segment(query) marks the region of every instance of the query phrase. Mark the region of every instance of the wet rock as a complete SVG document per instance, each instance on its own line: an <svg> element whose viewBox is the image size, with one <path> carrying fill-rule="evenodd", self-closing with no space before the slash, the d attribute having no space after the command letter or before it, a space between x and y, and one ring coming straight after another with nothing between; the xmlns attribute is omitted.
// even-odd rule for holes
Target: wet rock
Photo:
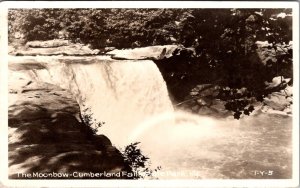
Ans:
<svg viewBox="0 0 300 188"><path fill-rule="evenodd" d="M288 97L284 95L280 92L275 92L273 93L268 95L268 97L264 98L264 104L265 104L270 107L274 110L276 110L283 111L286 107L290 105L290 99L288 99Z"/></svg>

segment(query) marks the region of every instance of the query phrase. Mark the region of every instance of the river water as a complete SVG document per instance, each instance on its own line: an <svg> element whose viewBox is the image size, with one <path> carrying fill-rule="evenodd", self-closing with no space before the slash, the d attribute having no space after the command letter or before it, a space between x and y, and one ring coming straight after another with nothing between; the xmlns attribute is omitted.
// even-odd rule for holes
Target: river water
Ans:
<svg viewBox="0 0 300 188"><path fill-rule="evenodd" d="M207 117L196 117L193 115L180 112L175 115L176 120L174 124L162 124L150 126L145 132L140 133L141 147L145 154L149 156L152 162L152 167L160 166L163 168L155 174L155 177L162 179L178 179L187 178L212 179L216 178L235 179L256 179L291 178L292 161L292 148L291 144L292 126L292 118L287 116L261 113L238 120L227 119L219 120Z"/></svg>

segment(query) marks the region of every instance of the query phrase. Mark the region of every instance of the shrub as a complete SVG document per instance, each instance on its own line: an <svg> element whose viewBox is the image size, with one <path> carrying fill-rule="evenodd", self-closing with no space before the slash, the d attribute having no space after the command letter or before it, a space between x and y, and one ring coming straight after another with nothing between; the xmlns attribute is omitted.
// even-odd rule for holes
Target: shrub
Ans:
<svg viewBox="0 0 300 188"><path fill-rule="evenodd" d="M93 135L97 133L99 128L106 123L104 122L99 122L94 118L93 117L93 113L91 112L91 108L87 108L83 109L83 110L81 114L81 119L84 124L88 127L90 128L91 132Z"/></svg>
<svg viewBox="0 0 300 188"><path fill-rule="evenodd" d="M124 158L126 164L130 169L129 171L136 175L134 178L135 179L143 179L147 177L149 178L153 178L153 172L155 172L161 169L161 167L160 166L153 169L150 168L151 163L149 158L145 156L142 152L138 147L139 142L134 142L136 143L132 143L125 147L125 149L121 150L121 152Z"/></svg>

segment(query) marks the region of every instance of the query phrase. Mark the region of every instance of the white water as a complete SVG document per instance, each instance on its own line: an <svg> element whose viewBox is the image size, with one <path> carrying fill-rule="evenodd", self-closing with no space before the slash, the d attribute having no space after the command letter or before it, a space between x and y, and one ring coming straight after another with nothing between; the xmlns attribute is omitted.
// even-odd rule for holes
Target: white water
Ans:
<svg viewBox="0 0 300 188"><path fill-rule="evenodd" d="M107 123L99 129L99 134L104 134L118 147L122 147L130 143L137 141L141 142L141 151L151 159L152 167L162 166L161 174L156 174L160 179L179 178L267 178L253 176L254 170L273 170L278 173L270 178L286 178L290 172L291 144L290 140L291 134L291 118L284 118L274 115L261 115L248 117L240 121L232 120L218 120L211 118L194 115L184 112L174 112L173 108L168 95L166 85L156 65L151 61L119 61L104 57L91 58L87 57L80 58L56 57L15 57L10 60L10 68L21 71L31 78L39 81L52 83L71 91L80 104L84 103L89 106L97 119Z"/></svg>
<svg viewBox="0 0 300 188"><path fill-rule="evenodd" d="M54 84L71 91L82 107L84 103L86 107L90 107L92 112L97 120L106 123L99 129L98 133L108 136L112 143L119 147L130 144L129 135L143 122L159 114L174 111L168 95L166 85L156 65L151 61L135 61L113 60L108 57L102 56L90 58L86 57L70 58L66 57L62 58L56 57L23 57L19 58L15 57L11 61L15 63L30 64L38 64L42 66L42 69L30 69L25 71L31 79Z"/></svg>

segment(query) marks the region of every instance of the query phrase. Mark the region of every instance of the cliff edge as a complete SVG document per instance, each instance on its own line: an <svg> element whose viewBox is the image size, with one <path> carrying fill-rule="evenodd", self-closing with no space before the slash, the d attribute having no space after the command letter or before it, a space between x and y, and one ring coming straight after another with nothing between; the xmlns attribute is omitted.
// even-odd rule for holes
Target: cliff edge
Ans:
<svg viewBox="0 0 300 188"><path fill-rule="evenodd" d="M79 106L68 91L47 83L39 83L26 79L17 72L9 76L9 115L8 119L9 125L9 178L16 179L24 179L29 178L35 173L42 175L48 174L48 178L55 173L63 173L68 176L56 176L53 178L65 178L69 179L76 178L92 178L87 176L82 177L83 173L102 173L102 176L97 178L121 178L107 175L109 173L117 173L122 171L125 167L123 158L121 154L110 142L108 138L103 135L90 135L87 126L80 122L79 115L80 111ZM36 176L30 178L43 178L43 176Z"/></svg>

